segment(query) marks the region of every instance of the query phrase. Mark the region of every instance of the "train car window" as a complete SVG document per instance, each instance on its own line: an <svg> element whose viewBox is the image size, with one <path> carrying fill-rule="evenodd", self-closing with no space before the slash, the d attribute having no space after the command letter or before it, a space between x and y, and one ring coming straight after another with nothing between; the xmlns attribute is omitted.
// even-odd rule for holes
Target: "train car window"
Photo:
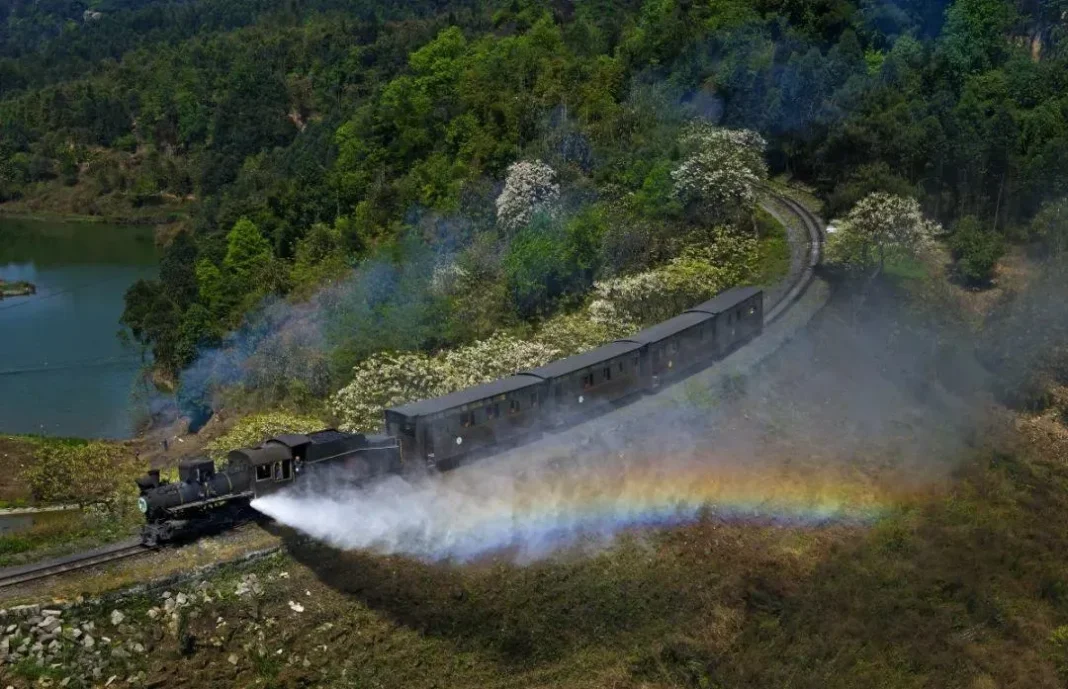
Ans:
<svg viewBox="0 0 1068 689"><path fill-rule="evenodd" d="M590 389L593 385L593 374L591 373L589 374L583 375L582 384L584 389Z"/></svg>
<svg viewBox="0 0 1068 689"><path fill-rule="evenodd" d="M281 480L287 480L291 479L292 475L292 464L291 460L284 460L281 464Z"/></svg>
<svg viewBox="0 0 1068 689"><path fill-rule="evenodd" d="M268 464L263 464L256 467L256 477L257 481L268 480L271 478L271 466Z"/></svg>
<svg viewBox="0 0 1068 689"><path fill-rule="evenodd" d="M731 324L733 319L733 315L729 313L728 314L728 318L727 323L730 324Z"/></svg>
<svg viewBox="0 0 1068 689"><path fill-rule="evenodd" d="M749 309L749 315L755 315L756 313L756 307L755 305L751 305Z"/></svg>
<svg viewBox="0 0 1068 689"><path fill-rule="evenodd" d="M509 404L509 414L517 414L520 410L520 404L518 400L511 400Z"/></svg>
<svg viewBox="0 0 1068 689"><path fill-rule="evenodd" d="M611 370L611 366L609 366L604 368L602 372L604 380L609 381L611 380L612 374Z"/></svg>
<svg viewBox="0 0 1068 689"><path fill-rule="evenodd" d="M461 423L462 427L470 427L474 425L474 412L466 412L461 415Z"/></svg>
<svg viewBox="0 0 1068 689"><path fill-rule="evenodd" d="M500 414L500 409L498 403L494 403L486 406L486 414L488 419L494 419L499 418Z"/></svg>
<svg viewBox="0 0 1068 689"><path fill-rule="evenodd" d="M537 393L533 393L531 396L530 405L533 408L539 406L539 399Z"/></svg>
<svg viewBox="0 0 1068 689"><path fill-rule="evenodd" d="M625 369L625 362L619 362L618 365L618 372L623 373Z"/></svg>

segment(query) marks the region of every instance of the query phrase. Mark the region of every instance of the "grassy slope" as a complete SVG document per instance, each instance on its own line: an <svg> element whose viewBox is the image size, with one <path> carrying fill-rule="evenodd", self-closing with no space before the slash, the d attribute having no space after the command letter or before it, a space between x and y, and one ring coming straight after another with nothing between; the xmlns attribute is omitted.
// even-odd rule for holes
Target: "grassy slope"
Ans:
<svg viewBox="0 0 1068 689"><path fill-rule="evenodd" d="M181 631L198 639L197 651L184 655L162 625L151 653L109 673L141 670L167 687L312 686L485 687L489 686L618 687L1062 687L1068 653L1049 639L1054 629L1068 621L1068 583L1063 556L1068 543L1068 467L1043 458L1045 448L1023 445L1009 453L981 452L962 467L950 491L899 509L872 528L841 526L794 528L709 521L662 531L647 539L628 538L596 557L563 559L523 568L492 560L473 566L424 565L404 559L343 553L292 539L289 555L224 572L212 579L213 602L187 617ZM259 598L232 595L240 575L257 572L266 590ZM158 597L128 600L120 606L137 619ZM95 609L101 626L111 606ZM293 612L288 602L300 602L305 611ZM138 623L152 637L153 622Z"/></svg>
<svg viewBox="0 0 1068 689"><path fill-rule="evenodd" d="M72 553L133 535L141 522L131 504L130 510L122 514L110 514L95 510L49 513L35 516L33 525L27 530L0 534L0 567L11 566ZM28 484L23 480L22 471L37 462L39 455L43 450L84 445L84 440L35 436L0 436L0 457L3 461L3 477L0 481L0 506L5 508L29 506L35 504Z"/></svg>
<svg viewBox="0 0 1068 689"><path fill-rule="evenodd" d="M771 285L786 277L789 271L791 254L787 235L785 227L763 209L757 208L756 213L756 219L759 237L756 271L752 283L762 285Z"/></svg>

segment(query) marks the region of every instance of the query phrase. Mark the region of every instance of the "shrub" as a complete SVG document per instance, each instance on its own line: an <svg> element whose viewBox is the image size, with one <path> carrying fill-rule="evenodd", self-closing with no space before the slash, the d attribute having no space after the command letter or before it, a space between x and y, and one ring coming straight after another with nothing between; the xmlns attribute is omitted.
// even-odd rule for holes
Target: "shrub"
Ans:
<svg viewBox="0 0 1068 689"><path fill-rule="evenodd" d="M1032 221L1031 230L1032 236L1040 242L1049 255L1056 255L1068 250L1068 197L1055 202L1045 204Z"/></svg>
<svg viewBox="0 0 1068 689"><path fill-rule="evenodd" d="M953 256L956 261L956 269L961 278L969 284L985 284L990 282L996 269L998 261L1004 252L1002 238L995 232L983 229L979 221L974 216L966 216L956 223L949 244Z"/></svg>
<svg viewBox="0 0 1068 689"><path fill-rule="evenodd" d="M663 267L634 275L599 282L595 284L595 299L590 307L590 314L594 321L604 324L624 324L633 327L663 320L714 296L718 292L742 281L753 273L756 257L756 243L753 237L718 228L709 244L689 247Z"/></svg>
<svg viewBox="0 0 1068 689"><path fill-rule="evenodd" d="M90 442L83 444L41 444L37 452L37 461L24 470L22 477L29 486L35 500L48 503L104 504L112 507L133 493L135 479L144 468L134 455L121 446L103 442Z"/></svg>
<svg viewBox="0 0 1068 689"><path fill-rule="evenodd" d="M377 431L382 425L381 409L421 399L428 399L509 375L519 370L540 366L558 357L559 351L536 341L526 341L505 335L496 335L470 345L429 355L419 352L380 353L372 355L355 367L353 381L330 399L330 407L339 420L339 425L348 430Z"/></svg>

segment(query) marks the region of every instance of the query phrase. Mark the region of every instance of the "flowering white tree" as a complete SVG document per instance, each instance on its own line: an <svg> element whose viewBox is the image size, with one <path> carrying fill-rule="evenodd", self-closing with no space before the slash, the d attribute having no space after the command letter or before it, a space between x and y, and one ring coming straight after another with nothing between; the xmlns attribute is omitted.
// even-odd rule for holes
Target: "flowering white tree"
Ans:
<svg viewBox="0 0 1068 689"><path fill-rule="evenodd" d="M519 161L508 167L508 174L504 188L496 201L498 223L507 231L513 231L529 223L536 212L554 213L561 191L556 181L556 173L551 167L539 160L533 161Z"/></svg>
<svg viewBox="0 0 1068 689"><path fill-rule="evenodd" d="M827 237L826 256L828 263L853 273L867 274L872 281L884 270L888 261L917 257L930 245L931 238L940 231L940 226L924 217L916 199L876 192L865 197L852 208L844 219L834 223L836 230Z"/></svg>
<svg viewBox="0 0 1068 689"><path fill-rule="evenodd" d="M718 128L706 123L697 122L686 126L679 143L691 153L672 173L675 196L686 205L698 205L704 211L725 218L734 211L751 209L756 203L756 186L768 176L764 155L767 143L759 134L750 130L734 130Z"/></svg>

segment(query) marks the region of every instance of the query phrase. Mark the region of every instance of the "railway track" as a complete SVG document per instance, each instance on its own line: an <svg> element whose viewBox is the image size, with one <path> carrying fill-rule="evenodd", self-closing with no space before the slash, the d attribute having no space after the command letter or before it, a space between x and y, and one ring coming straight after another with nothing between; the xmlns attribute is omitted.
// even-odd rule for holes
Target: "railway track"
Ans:
<svg viewBox="0 0 1068 689"><path fill-rule="evenodd" d="M801 269L793 279L790 286L780 299L769 309L765 313L764 325L767 326L781 318L789 309L805 292L815 277L815 270L823 258L824 226L818 217L798 202L767 187L763 187L764 192L800 220L807 237L807 253Z"/></svg>
<svg viewBox="0 0 1068 689"><path fill-rule="evenodd" d="M140 543L140 539L133 539L67 557L22 566L0 569L0 589L14 586L57 575L100 565L150 552L154 550Z"/></svg>
<svg viewBox="0 0 1068 689"><path fill-rule="evenodd" d="M59 559L23 566L0 569L0 589L27 583L53 576L85 569L155 551L141 543L138 538L127 541ZM777 201L783 208L800 220L807 238L807 253L797 274L792 277L790 286L765 315L765 326L775 322L803 295L813 280L816 267L822 260L823 226L818 217L798 202L768 188L763 188L766 194Z"/></svg>

